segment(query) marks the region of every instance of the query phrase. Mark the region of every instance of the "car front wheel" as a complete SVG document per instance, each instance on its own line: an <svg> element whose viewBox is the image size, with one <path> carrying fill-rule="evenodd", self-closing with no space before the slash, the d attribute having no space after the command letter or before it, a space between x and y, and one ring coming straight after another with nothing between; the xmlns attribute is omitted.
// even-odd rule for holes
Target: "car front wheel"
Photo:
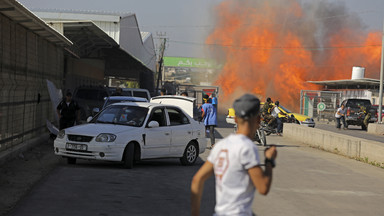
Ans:
<svg viewBox="0 0 384 216"><path fill-rule="evenodd" d="M196 143L195 143L191 141L187 146L184 152L183 157L180 158L181 164L185 166L192 165L194 164L197 159L198 155L198 151Z"/></svg>
<svg viewBox="0 0 384 216"><path fill-rule="evenodd" d="M134 145L133 143L129 143L126 147L124 152L123 159L123 167L128 169L132 169L133 168L134 160Z"/></svg>

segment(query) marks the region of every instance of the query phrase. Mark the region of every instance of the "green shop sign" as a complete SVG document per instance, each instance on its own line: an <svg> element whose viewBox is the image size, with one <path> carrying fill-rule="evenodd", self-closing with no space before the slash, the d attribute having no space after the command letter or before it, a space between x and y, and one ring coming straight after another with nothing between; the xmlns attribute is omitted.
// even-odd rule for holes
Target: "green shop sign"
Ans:
<svg viewBox="0 0 384 216"><path fill-rule="evenodd" d="M165 57L163 58L164 62L164 66L167 67L182 67L201 68L219 68L220 66L214 60L198 58L192 58L174 57Z"/></svg>

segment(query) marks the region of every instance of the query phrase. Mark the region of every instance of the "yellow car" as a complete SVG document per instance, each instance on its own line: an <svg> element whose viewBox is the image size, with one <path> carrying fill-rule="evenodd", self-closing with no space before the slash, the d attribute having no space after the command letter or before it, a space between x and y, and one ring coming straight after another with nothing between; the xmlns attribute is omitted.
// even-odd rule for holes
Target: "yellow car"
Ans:
<svg viewBox="0 0 384 216"><path fill-rule="evenodd" d="M296 120L298 124L310 127L315 127L315 123L313 119L308 116L297 113L294 113L289 110L286 108L280 105L279 108L281 112L292 117ZM235 115L235 111L233 108L229 108L228 111L227 117L226 118L226 122L230 124L235 124L235 120L234 119ZM261 102L262 103L260 105L261 109L264 104L264 102ZM279 113L279 117L284 117L284 115L280 114ZM274 103L271 104L274 105Z"/></svg>

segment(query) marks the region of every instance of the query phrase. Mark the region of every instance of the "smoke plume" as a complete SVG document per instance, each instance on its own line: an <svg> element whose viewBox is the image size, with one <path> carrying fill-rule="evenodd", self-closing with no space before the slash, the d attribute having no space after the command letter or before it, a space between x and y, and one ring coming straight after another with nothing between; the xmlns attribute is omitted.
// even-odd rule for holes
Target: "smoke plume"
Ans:
<svg viewBox="0 0 384 216"><path fill-rule="evenodd" d="M351 79L352 66L361 66L366 68L366 77L373 78L378 78L379 74L381 50L381 32L369 32L357 14L349 11L343 3L327 1L311 1L301 4L296 0L227 0L219 4L215 9L216 21L216 27L206 40L218 61L222 63L223 67L215 82L222 90L220 99L232 102L234 92L251 92L258 95L262 98L271 97L274 101L279 100L282 105L298 110L300 90L319 89L319 87L306 82L312 80L324 80Z"/></svg>

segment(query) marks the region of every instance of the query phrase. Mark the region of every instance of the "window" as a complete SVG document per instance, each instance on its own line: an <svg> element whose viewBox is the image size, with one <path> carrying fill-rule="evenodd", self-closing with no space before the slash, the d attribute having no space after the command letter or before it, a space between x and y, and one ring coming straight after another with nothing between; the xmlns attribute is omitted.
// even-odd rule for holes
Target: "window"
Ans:
<svg viewBox="0 0 384 216"><path fill-rule="evenodd" d="M155 108L152 112L150 119L148 122L148 123L152 121L156 121L158 122L160 127L165 126L167 126L166 120L163 109L161 108Z"/></svg>
<svg viewBox="0 0 384 216"><path fill-rule="evenodd" d="M122 96L132 96L132 94L130 90L123 90L122 92Z"/></svg>
<svg viewBox="0 0 384 216"><path fill-rule="evenodd" d="M170 125L172 126L179 125L188 124L190 123L188 118L185 116L183 112L175 108L167 108L168 113L170 120Z"/></svg>
<svg viewBox="0 0 384 216"><path fill-rule="evenodd" d="M148 95L146 92L140 91L133 91L133 96L136 97L147 98L145 99L149 100Z"/></svg>
<svg viewBox="0 0 384 216"><path fill-rule="evenodd" d="M133 106L115 105L113 105L108 107L99 114L98 117L93 119L92 122L96 123L113 124L117 124L129 126L140 127L143 125L146 116L148 111L148 108Z"/></svg>

